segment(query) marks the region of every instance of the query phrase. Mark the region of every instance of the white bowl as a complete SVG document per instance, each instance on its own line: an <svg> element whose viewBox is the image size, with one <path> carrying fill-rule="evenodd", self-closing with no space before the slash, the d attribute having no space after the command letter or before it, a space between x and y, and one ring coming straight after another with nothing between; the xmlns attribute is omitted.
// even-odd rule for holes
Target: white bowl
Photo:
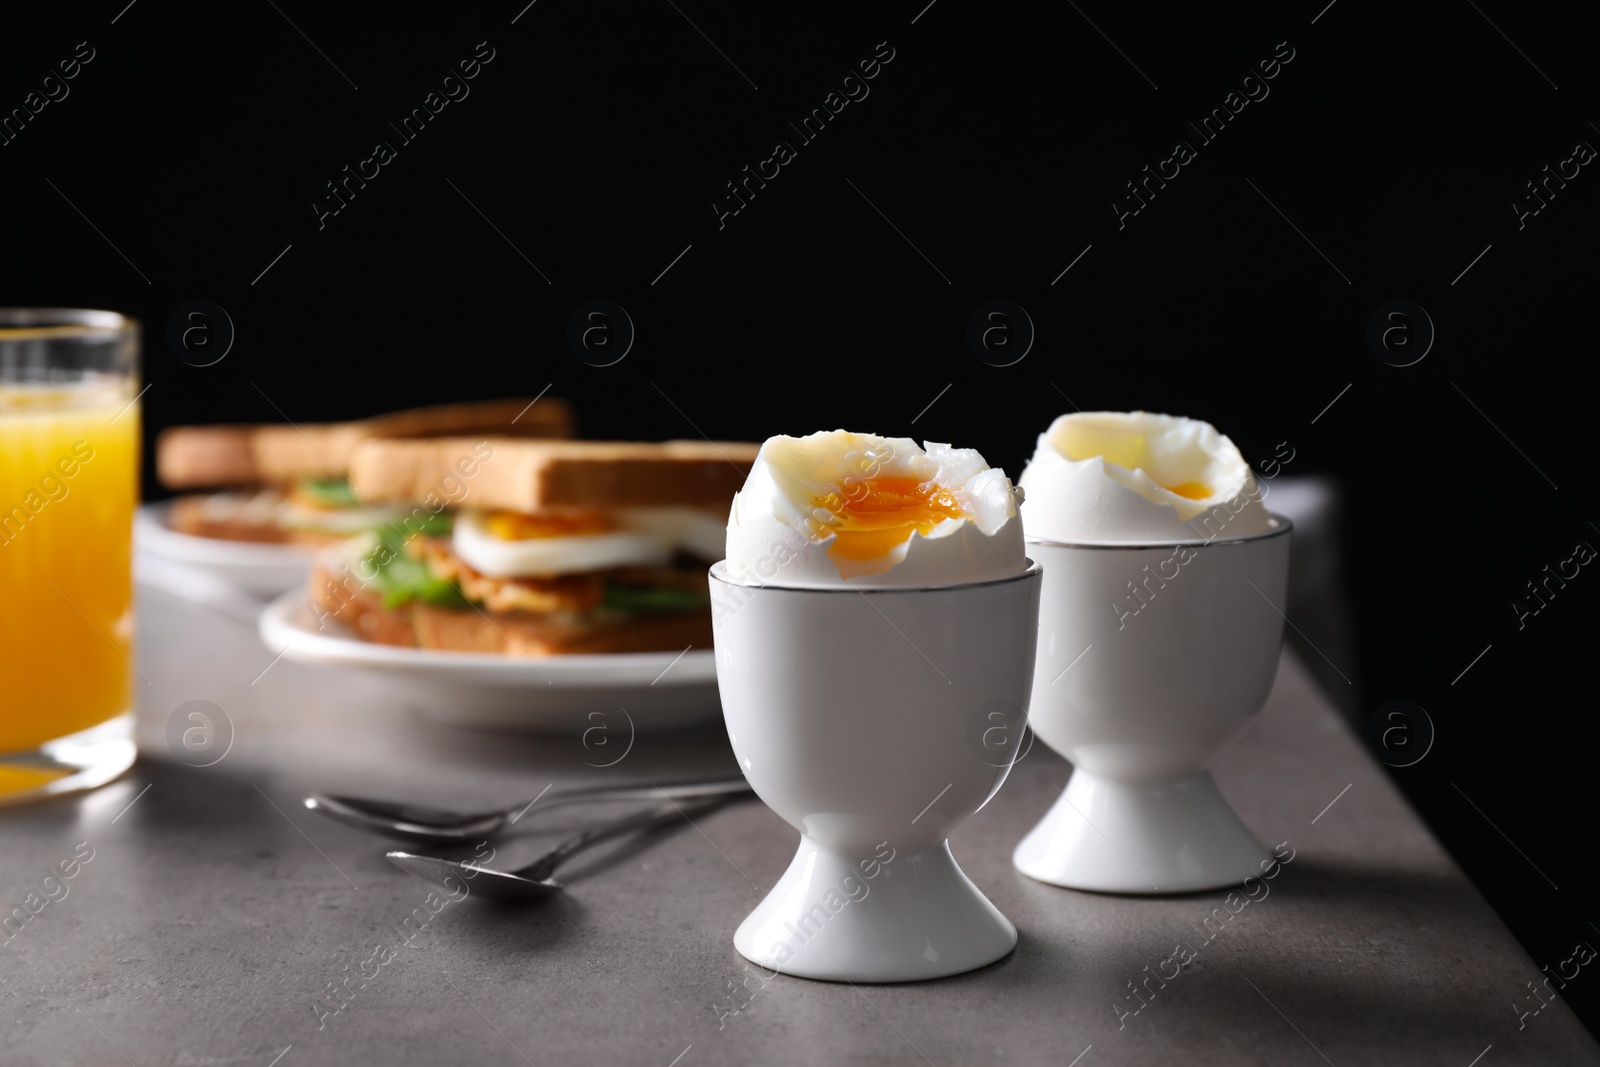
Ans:
<svg viewBox="0 0 1600 1067"><path fill-rule="evenodd" d="M1152 546L1076 545L1029 541L1029 551L1045 568L1030 722L1038 738L1073 762L1075 770L1060 800L1015 849L1014 863L1024 874L1049 883L1081 889L1138 894L1193 892L1240 882L1269 857L1224 801L1203 764L1260 709L1275 678L1284 625L1291 524L1281 517L1275 530L1234 540Z"/></svg>
<svg viewBox="0 0 1600 1067"><path fill-rule="evenodd" d="M178 564L253 595L268 597L306 586L317 546L312 545L245 542L195 536L178 532L170 526L170 502L143 505L137 510L134 526L135 550L166 562Z"/></svg>
<svg viewBox="0 0 1600 1067"><path fill-rule="evenodd" d="M539 657L431 650L370 643L329 619L320 630L301 590L282 595L263 611L257 628L264 643L286 660L361 671L372 680L372 698L453 725L506 731L548 734L581 734L603 727L613 738L632 737L634 731L666 730L714 720L718 712L715 665L712 650Z"/></svg>
<svg viewBox="0 0 1600 1067"><path fill-rule="evenodd" d="M802 835L790 868L734 936L738 952L767 967L803 977L864 982L915 981L972 970L1005 956L1016 946L1016 930L958 868L945 841L952 828L981 808L1000 787L1011 766L980 741L994 714L1006 714L1018 734L1027 708L1037 628L1040 568L1033 562L1017 577L953 587L879 590L782 588L734 582L720 563L711 568L715 648L724 716L738 763L757 794Z"/></svg>

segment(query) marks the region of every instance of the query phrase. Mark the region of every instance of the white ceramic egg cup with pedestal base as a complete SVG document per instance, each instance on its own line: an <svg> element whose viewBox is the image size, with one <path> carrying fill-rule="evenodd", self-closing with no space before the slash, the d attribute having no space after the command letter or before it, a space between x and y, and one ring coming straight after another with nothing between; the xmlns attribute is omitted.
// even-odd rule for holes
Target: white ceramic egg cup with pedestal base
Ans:
<svg viewBox="0 0 1600 1067"><path fill-rule="evenodd" d="M1044 567L1039 640L1029 721L1037 736L1075 765L1068 787L1039 824L1016 847L1013 864L1030 877L1063 887L1126 894L1184 893L1219 888L1258 874L1269 855L1225 802L1204 764L1261 709L1275 678L1284 625L1291 523L1275 516L1276 529L1236 539L1156 546L1028 542L1029 554Z"/></svg>
<svg viewBox="0 0 1600 1067"><path fill-rule="evenodd" d="M937 978L982 967L1012 952L1017 930L958 868L946 841L951 830L982 807L999 789L1011 766L984 732L998 723L1020 735L1033 675L1041 571L1038 563L1012 578L948 587L892 589L812 589L737 582L719 562L711 570L715 657L725 721L739 765L758 796L802 834L797 855L771 892L737 930L733 944L743 956L770 969L808 978L857 982L897 982Z"/></svg>

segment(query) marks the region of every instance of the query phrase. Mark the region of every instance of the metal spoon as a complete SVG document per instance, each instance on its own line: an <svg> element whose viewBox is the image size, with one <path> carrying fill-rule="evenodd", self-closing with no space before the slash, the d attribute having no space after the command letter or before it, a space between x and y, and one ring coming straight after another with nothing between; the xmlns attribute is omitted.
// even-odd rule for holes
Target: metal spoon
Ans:
<svg viewBox="0 0 1600 1067"><path fill-rule="evenodd" d="M438 843L475 841L506 830L537 802L540 812L576 804L608 802L643 802L736 796L751 791L742 774L722 777L652 785L591 787L547 790L534 800L501 810L478 813L462 813L416 805L365 798L310 793L303 800L305 807L362 830L409 839Z"/></svg>
<svg viewBox="0 0 1600 1067"><path fill-rule="evenodd" d="M637 830L641 831L669 825L717 806L724 798L714 797L682 806L659 807L592 827L566 840L532 863L513 871L501 871L468 862L460 862L396 851L386 853L387 858L398 868L444 889L456 899L465 887L467 894L502 900L521 900L548 896L560 892L564 886L550 879L555 870L573 856L605 841Z"/></svg>

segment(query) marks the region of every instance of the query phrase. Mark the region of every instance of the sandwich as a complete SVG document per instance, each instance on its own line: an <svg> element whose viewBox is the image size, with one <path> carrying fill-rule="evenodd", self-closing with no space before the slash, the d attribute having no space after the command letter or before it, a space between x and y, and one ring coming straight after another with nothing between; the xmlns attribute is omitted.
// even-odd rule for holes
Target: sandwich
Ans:
<svg viewBox="0 0 1600 1067"><path fill-rule="evenodd" d="M367 439L353 449L349 482L364 505L410 507L404 517L319 553L311 575L309 605L319 629L338 622L369 641L430 649L537 657L567 654L677 651L712 645L707 565L722 558L729 506L759 452L756 444L697 442L642 443L456 438L426 441Z"/></svg>
<svg viewBox="0 0 1600 1067"><path fill-rule="evenodd" d="M352 494L347 476L351 453L360 442L375 438L430 438L461 434L485 434L534 438L568 438L574 429L571 408L563 399L543 398L535 403L522 399L450 404L398 412L353 422L291 425L226 425L173 427L162 432L157 441L156 464L159 481L169 490L192 491L173 500L168 524L179 533L222 540L319 545L341 540L407 514L403 507L365 505Z"/></svg>

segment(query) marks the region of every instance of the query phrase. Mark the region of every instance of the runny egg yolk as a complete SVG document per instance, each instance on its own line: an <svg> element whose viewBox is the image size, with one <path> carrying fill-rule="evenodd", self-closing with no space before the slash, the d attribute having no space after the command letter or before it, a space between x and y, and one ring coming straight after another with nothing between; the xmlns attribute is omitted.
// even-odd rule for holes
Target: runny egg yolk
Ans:
<svg viewBox="0 0 1600 1067"><path fill-rule="evenodd" d="M483 526L490 535L501 540L514 541L590 535L611 532L617 525L603 512L587 509L562 510L531 514L508 511L493 511L484 516Z"/></svg>
<svg viewBox="0 0 1600 1067"><path fill-rule="evenodd" d="M854 481L843 491L813 498L814 531L820 536L834 535L836 540L829 554L853 561L877 559L909 540L914 531L926 535L945 520L968 517L948 488L931 481L923 483L910 476L886 476Z"/></svg>
<svg viewBox="0 0 1600 1067"><path fill-rule="evenodd" d="M1192 482L1185 482L1180 484L1162 487L1168 491L1190 500L1200 500L1205 499L1212 495L1212 490L1202 483Z"/></svg>

